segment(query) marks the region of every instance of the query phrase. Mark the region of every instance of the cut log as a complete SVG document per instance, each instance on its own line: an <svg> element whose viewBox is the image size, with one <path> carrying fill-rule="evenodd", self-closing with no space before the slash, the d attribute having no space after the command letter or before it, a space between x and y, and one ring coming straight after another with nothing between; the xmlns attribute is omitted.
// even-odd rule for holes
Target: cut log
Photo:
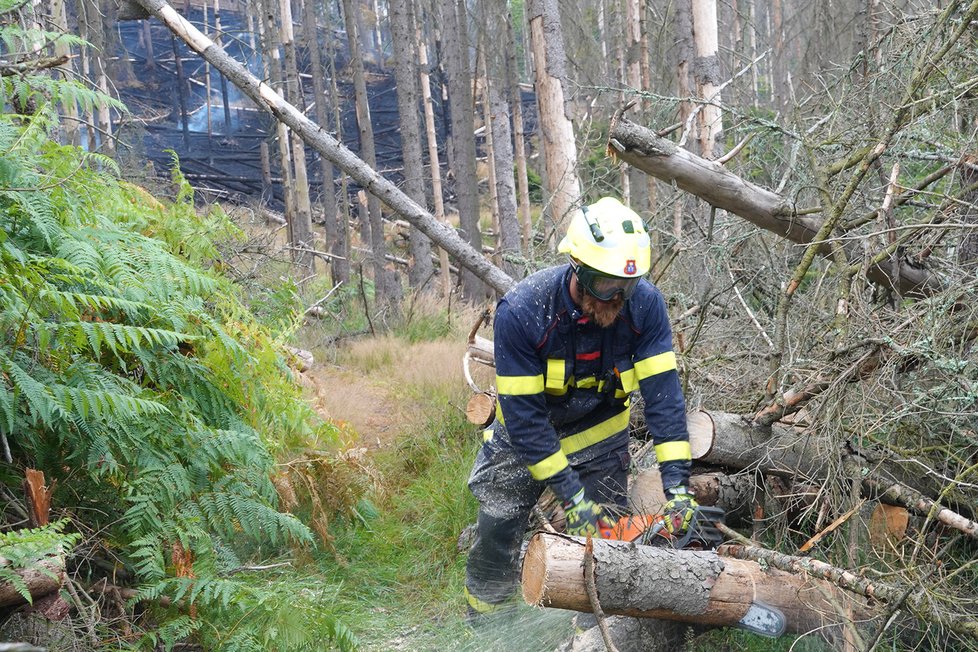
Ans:
<svg viewBox="0 0 978 652"><path fill-rule="evenodd" d="M493 394L489 392L481 392L474 395L470 398L466 407L466 414L467 420L471 423L481 427L486 427L493 421L495 414L495 398Z"/></svg>
<svg viewBox="0 0 978 652"><path fill-rule="evenodd" d="M717 626L733 626L745 615L753 602L762 602L781 611L785 616L787 632L798 634L816 630L829 634L855 622L864 623L879 613L864 597L851 594L827 581L763 567L754 562L722 557L711 551L694 551L636 545L617 541L594 540L595 582L602 609L608 614L662 619ZM583 574L584 540L577 538L538 532L530 541L522 569L523 596L528 604L587 612L591 611Z"/></svg>
<svg viewBox="0 0 978 652"><path fill-rule="evenodd" d="M49 594L59 589L65 580L65 559L61 556L52 556L40 560L28 568L18 569L13 571L26 586L31 596L32 600ZM16 606L26 603L25 597L12 582L0 581L0 607ZM10 567L10 562L6 559L0 558L0 567Z"/></svg>

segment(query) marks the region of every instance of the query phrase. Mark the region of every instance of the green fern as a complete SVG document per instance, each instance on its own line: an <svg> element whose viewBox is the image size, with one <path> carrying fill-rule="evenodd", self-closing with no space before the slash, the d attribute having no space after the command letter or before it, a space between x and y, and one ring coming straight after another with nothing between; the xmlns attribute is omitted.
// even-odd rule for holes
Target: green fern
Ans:
<svg viewBox="0 0 978 652"><path fill-rule="evenodd" d="M315 545L309 527L278 509L278 495L271 481L276 453L290 446L328 442L334 430L319 421L291 380L275 339L255 321L228 280L208 267L220 257L211 237L234 238L241 234L219 209L197 214L191 187L174 166L177 201L167 205L113 176L118 170L110 159L53 143L48 134L57 124L56 104L63 101L90 107L101 103L122 110L112 99L56 78L27 76L0 78L0 98L35 101L39 108L32 116L0 115L0 432L8 441L16 466L33 465L59 486L58 505L96 501L98 510L83 509L86 530L100 533L90 549L111 549L135 576L142 597L194 605L202 615L193 619L174 607L149 627L146 642L170 647L191 636L208 649L321 649L322 635L310 636L312 622L329 623L327 637L343 650L354 649L354 638L331 616L328 604L307 607L287 592L226 573L251 559ZM194 577L181 575L173 552L177 543L193 561ZM39 34L1 26L0 41L12 42Z"/></svg>

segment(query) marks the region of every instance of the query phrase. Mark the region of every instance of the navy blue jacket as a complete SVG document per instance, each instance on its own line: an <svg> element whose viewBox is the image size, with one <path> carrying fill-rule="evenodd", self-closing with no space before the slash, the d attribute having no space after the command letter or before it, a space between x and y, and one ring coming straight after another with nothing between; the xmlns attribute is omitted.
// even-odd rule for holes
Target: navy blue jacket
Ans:
<svg viewBox="0 0 978 652"><path fill-rule="evenodd" d="M498 399L497 419L505 426L508 442L525 463L535 479L546 482L563 501L574 495L582 486L571 464L580 464L603 453L627 445L630 393L637 389L645 400L645 418L652 436L664 487L668 488L688 482L690 458L684 399L680 386L667 311L660 290L643 279L611 327L602 328L585 317L572 300L569 287L572 270L568 264L539 271L520 282L498 302L494 323L494 350Z"/></svg>

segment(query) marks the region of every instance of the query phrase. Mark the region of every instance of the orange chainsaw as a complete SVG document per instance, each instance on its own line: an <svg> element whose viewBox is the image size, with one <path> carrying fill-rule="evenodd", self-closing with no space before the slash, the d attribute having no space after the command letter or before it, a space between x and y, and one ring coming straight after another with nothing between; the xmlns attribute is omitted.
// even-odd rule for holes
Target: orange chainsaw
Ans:
<svg viewBox="0 0 978 652"><path fill-rule="evenodd" d="M666 516L661 514L652 515L640 514L621 517L613 526L600 528L601 538L639 543L643 545L668 545L676 549L714 549L723 542L724 538L715 523L724 523L725 514L723 510L717 507L697 506L686 530L682 537L677 537L668 532L666 525Z"/></svg>

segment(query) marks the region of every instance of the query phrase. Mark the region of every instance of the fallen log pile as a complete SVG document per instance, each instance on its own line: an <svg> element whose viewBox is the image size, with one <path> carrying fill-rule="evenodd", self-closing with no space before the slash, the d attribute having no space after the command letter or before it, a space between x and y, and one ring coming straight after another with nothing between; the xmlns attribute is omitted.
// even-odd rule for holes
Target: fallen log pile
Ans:
<svg viewBox="0 0 978 652"><path fill-rule="evenodd" d="M779 610L784 615L787 632L798 634L818 630L830 637L844 637L849 623L870 621L881 613L880 603L841 588L830 581L809 575L763 567L757 562L722 556L714 551L675 550L671 548L636 545L617 541L593 540L594 583L602 610L607 614L681 621L700 625L735 626L746 614L753 603L761 603ZM583 571L585 544L584 539L540 532L534 535L526 552L522 573L523 595L528 604L588 612L592 611Z"/></svg>

